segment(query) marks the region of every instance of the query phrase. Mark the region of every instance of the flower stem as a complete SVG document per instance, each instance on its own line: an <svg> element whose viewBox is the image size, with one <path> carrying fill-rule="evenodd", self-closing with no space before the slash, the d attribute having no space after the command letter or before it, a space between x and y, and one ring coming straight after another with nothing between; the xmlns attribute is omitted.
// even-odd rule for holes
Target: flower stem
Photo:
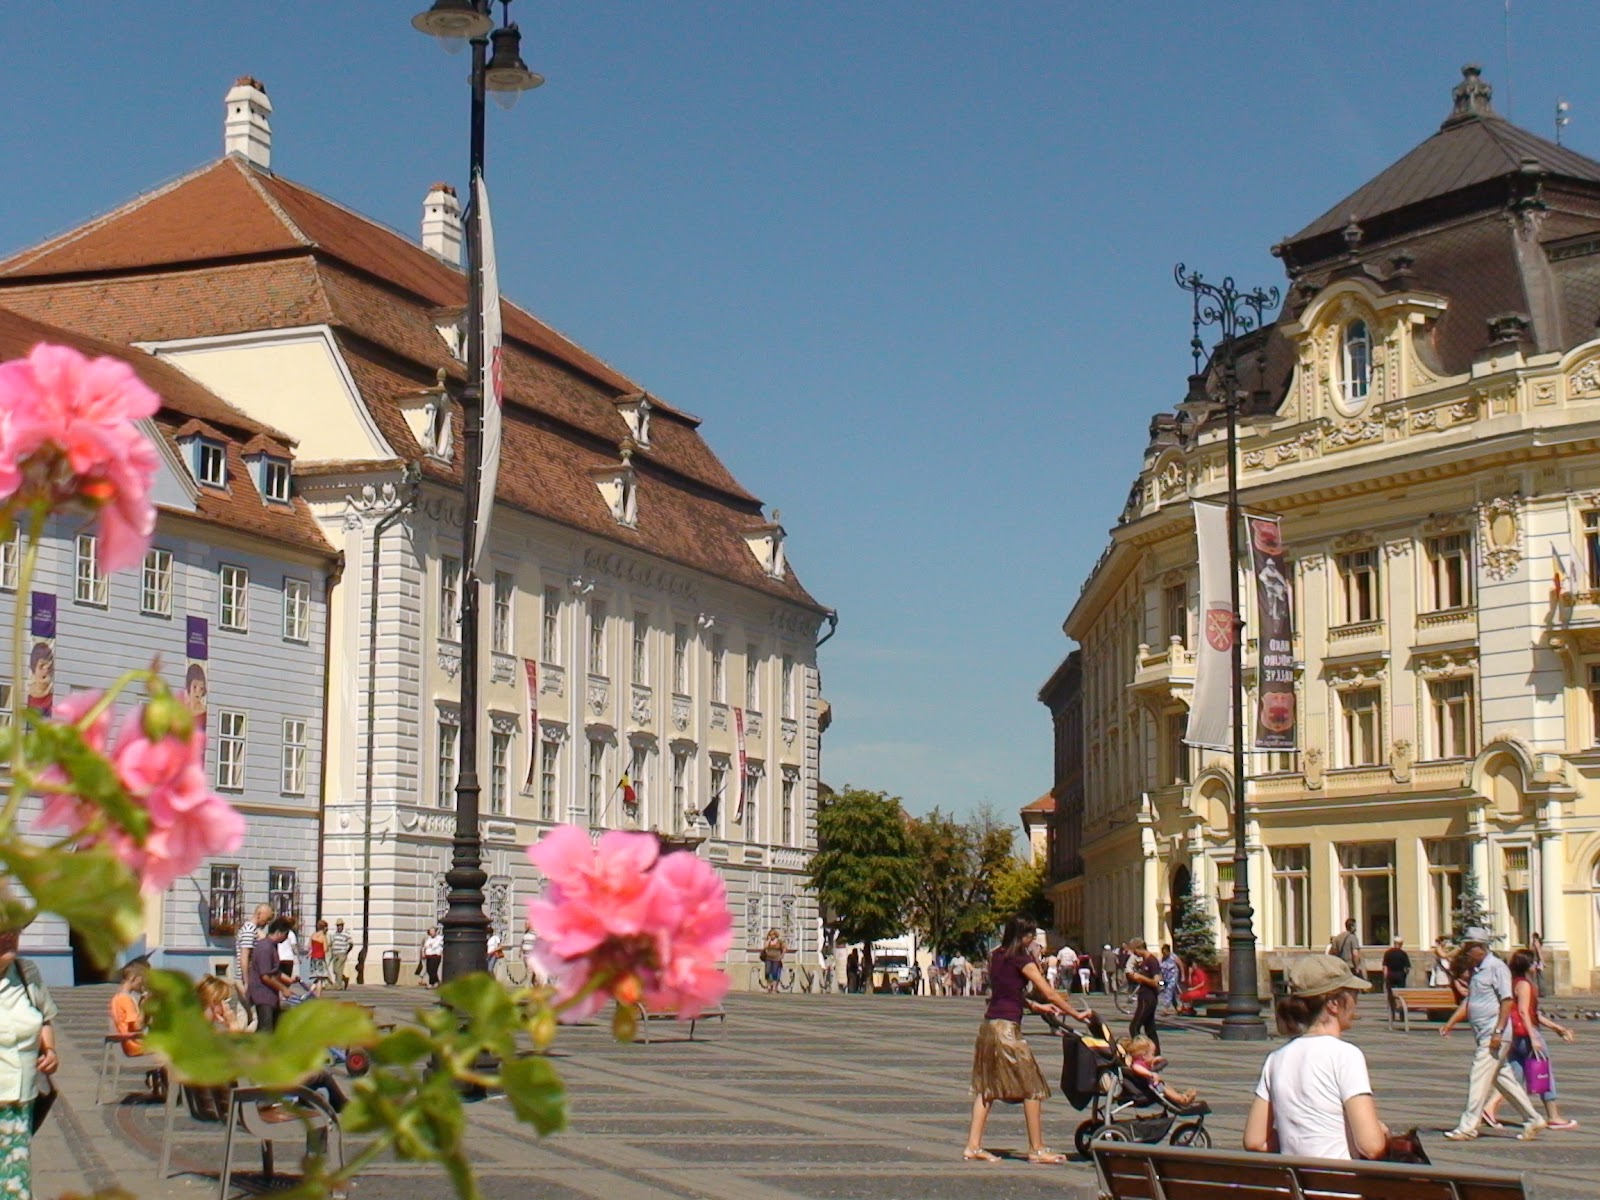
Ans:
<svg viewBox="0 0 1600 1200"><path fill-rule="evenodd" d="M10 740L10 792L4 811L0 816L0 831L9 829L29 785L26 749L19 713L27 697L24 669L26 621L31 601L31 584L37 564L39 547L48 511L42 503L35 503L27 511L26 543L19 568L19 578L15 597L12 634L12 736Z"/></svg>

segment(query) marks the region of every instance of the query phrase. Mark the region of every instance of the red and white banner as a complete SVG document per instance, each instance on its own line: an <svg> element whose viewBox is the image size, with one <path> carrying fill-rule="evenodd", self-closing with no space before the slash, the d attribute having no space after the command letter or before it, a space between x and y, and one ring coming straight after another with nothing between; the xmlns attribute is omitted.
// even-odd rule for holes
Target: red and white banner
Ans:
<svg viewBox="0 0 1600 1200"><path fill-rule="evenodd" d="M735 724L738 778L738 802L735 815L735 823L743 825L745 818L745 809L748 798L747 793L747 755L744 712L742 708L733 708Z"/></svg>
<svg viewBox="0 0 1600 1200"><path fill-rule="evenodd" d="M473 203L478 206L481 219L480 262L473 266L480 273L483 318L481 333L482 374L479 382L481 398L481 428L476 540L470 572L477 575L487 548L495 498L502 436L503 372L502 354L503 347L501 305L489 204L485 182L480 171L474 180L475 193Z"/></svg>
<svg viewBox="0 0 1600 1200"><path fill-rule="evenodd" d="M1292 590L1284 558L1279 518L1251 516L1246 521L1257 595L1258 692L1254 725L1254 747L1259 750L1280 751L1294 750L1296 743L1296 694L1295 690L1292 619Z"/></svg>
<svg viewBox="0 0 1600 1200"><path fill-rule="evenodd" d="M1197 641L1195 676L1185 742L1195 746L1224 750L1232 750L1231 709L1231 649L1238 630L1231 599L1230 573L1233 569L1229 554L1227 509L1219 504L1193 503L1198 549L1199 594L1199 636Z"/></svg>
<svg viewBox="0 0 1600 1200"><path fill-rule="evenodd" d="M541 746L541 740L538 722L538 665L535 659L524 659L528 717L528 768L524 788L531 789L534 783Z"/></svg>

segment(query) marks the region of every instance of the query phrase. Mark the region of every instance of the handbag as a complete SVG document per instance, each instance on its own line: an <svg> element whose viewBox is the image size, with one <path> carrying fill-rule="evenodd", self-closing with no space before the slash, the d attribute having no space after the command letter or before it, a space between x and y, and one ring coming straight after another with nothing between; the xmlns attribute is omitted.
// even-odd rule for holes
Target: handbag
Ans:
<svg viewBox="0 0 1600 1200"><path fill-rule="evenodd" d="M1523 1062L1523 1071L1527 1091L1534 1095L1544 1095L1551 1091L1552 1085L1552 1077L1549 1059L1541 1052L1536 1052L1533 1056Z"/></svg>
<svg viewBox="0 0 1600 1200"><path fill-rule="evenodd" d="M42 1074L38 1076L39 1084L31 1113L31 1132L36 1134L43 1125L57 1098L58 1093L49 1077Z"/></svg>

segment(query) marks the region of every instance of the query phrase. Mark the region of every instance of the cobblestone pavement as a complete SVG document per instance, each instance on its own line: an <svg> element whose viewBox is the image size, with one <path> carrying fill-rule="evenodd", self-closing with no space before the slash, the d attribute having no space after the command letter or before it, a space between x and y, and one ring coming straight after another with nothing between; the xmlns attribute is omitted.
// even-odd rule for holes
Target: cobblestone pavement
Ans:
<svg viewBox="0 0 1600 1200"><path fill-rule="evenodd" d="M516 1123L501 1100L471 1105L472 1143L488 1197L717 1197L886 1197L1086 1200L1094 1194L1089 1166L1039 1167L1014 1159L992 1165L959 1161L970 1106L965 1083L981 1004L977 999L783 995L776 997L735 995L725 1029L690 1043L676 1026L657 1025L652 1044L616 1045L600 1025L566 1030L559 1041L559 1066L571 1091L571 1129L542 1142ZM1434 1162L1522 1169L1534 1177L1540 1200L1587 1200L1600 1194L1600 1023L1578 1021L1579 1043L1553 1050L1565 1106L1584 1127L1526 1145L1498 1135L1460 1146L1438 1136L1459 1111L1472 1046L1463 1034L1442 1042L1433 1026L1404 1035L1387 1029L1375 1000L1356 1032L1369 1060L1382 1114L1393 1127L1420 1126ZM163 1110L146 1102L92 1103L109 988L63 990L63 1097L35 1146L37 1195L118 1184L141 1197L215 1196L221 1138L180 1118L179 1175L162 1186L155 1179ZM1218 1043L1205 1028L1169 1026L1162 1034L1171 1080L1199 1087L1216 1111L1208 1123L1217 1146L1236 1146L1265 1047ZM448 1194L438 1172L392 1161L376 1165L351 1191L352 1200L419 1200ZM1019 1155L1026 1144L1018 1111L997 1105L986 1141L994 1150ZM426 1000L417 989L366 988L348 994L393 1017ZM1080 1116L1057 1096L1045 1106L1047 1139L1067 1149ZM1053 1083L1060 1058L1058 1044L1030 1021L1030 1038ZM245 1175L233 1194L259 1194L260 1176ZM239 1160L257 1169L253 1146Z"/></svg>

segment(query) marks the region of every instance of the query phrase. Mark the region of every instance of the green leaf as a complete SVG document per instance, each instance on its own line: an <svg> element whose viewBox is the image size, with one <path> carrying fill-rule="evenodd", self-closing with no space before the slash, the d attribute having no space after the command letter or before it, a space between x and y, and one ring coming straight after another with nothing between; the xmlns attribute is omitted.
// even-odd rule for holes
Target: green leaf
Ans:
<svg viewBox="0 0 1600 1200"><path fill-rule="evenodd" d="M206 1017L198 999L193 981L183 974L156 970L147 975L149 994L145 1006L151 1023L145 1040L151 1048L168 1059L179 1079L203 1085L226 1086L246 1076L253 1057L251 1036L219 1031Z"/></svg>
<svg viewBox="0 0 1600 1200"><path fill-rule="evenodd" d="M560 1131L566 1127L566 1098L564 1084L549 1061L541 1057L526 1057L504 1062L501 1071L501 1086L518 1119L534 1126L541 1135L547 1136Z"/></svg>
<svg viewBox="0 0 1600 1200"><path fill-rule="evenodd" d="M420 1030L410 1027L402 1027L383 1037L373 1048L372 1055L375 1062L384 1065L400 1065L415 1062L428 1057L434 1052L435 1043Z"/></svg>
<svg viewBox="0 0 1600 1200"><path fill-rule="evenodd" d="M486 1049L501 1059L515 1054L515 1035L521 1024L521 1014L503 987L487 973L476 972L451 981L440 988L439 999L466 1020L455 1029L456 1036L450 1039L452 1048L464 1052Z"/></svg>
<svg viewBox="0 0 1600 1200"><path fill-rule="evenodd" d="M105 846L69 850L39 847L13 840L0 842L0 863L29 894L39 909L63 917L78 935L85 950L100 967L112 966L119 951L139 937L143 923L143 908L136 875Z"/></svg>
<svg viewBox="0 0 1600 1200"><path fill-rule="evenodd" d="M82 800L97 807L117 826L132 836L142 845L150 829L150 814L128 794L111 763L99 752L89 747L75 727L45 719L30 711L27 717L28 760L34 763L53 763L59 766L70 781L72 791Z"/></svg>
<svg viewBox="0 0 1600 1200"><path fill-rule="evenodd" d="M270 1039L262 1039L250 1077L259 1085L269 1087L291 1085L325 1068L329 1048L336 1046L370 1046L378 1041L379 1036L370 1014L357 1005L329 1000L312 1000L284 1011Z"/></svg>

